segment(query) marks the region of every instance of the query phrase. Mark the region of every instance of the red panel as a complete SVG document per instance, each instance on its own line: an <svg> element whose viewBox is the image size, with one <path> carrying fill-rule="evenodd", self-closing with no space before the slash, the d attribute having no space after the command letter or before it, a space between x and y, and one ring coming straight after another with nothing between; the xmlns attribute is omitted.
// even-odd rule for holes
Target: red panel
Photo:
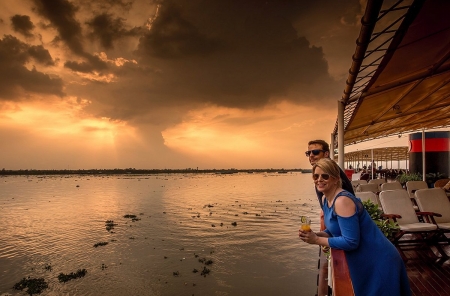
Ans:
<svg viewBox="0 0 450 296"><path fill-rule="evenodd" d="M444 152L449 151L449 139L447 138L432 138L428 139L425 139L425 151L428 152ZM411 140L410 142L411 148L410 153L413 153L422 152L422 140L420 139L418 140Z"/></svg>

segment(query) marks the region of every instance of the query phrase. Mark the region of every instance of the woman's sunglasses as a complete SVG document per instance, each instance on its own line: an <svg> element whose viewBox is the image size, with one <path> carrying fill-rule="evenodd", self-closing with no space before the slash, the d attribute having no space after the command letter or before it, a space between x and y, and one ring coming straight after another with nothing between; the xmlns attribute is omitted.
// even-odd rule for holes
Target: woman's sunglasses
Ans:
<svg viewBox="0 0 450 296"><path fill-rule="evenodd" d="M314 180L318 180L320 176L321 176L323 180L327 180L331 177L330 176L329 174L314 174L312 175L313 179Z"/></svg>
<svg viewBox="0 0 450 296"><path fill-rule="evenodd" d="M316 156L320 154L321 152L325 152L325 150L317 149L313 149L315 150L309 150L305 152L305 154L308 158L309 157L311 153Z"/></svg>

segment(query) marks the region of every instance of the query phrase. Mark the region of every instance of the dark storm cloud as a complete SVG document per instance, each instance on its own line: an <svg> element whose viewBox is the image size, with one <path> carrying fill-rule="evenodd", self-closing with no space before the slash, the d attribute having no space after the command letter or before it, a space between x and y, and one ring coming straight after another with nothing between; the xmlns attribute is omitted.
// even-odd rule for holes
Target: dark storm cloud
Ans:
<svg viewBox="0 0 450 296"><path fill-rule="evenodd" d="M304 105L320 104L331 106L330 102L340 97L345 81L336 81L329 75L328 64L323 48L311 44L309 36L316 36L315 45L322 35L315 32L317 25L325 38L331 35L335 26L340 26L340 19L344 14L350 21L355 14L355 9L348 10L349 3L354 6L354 1L343 1L338 4L324 0L312 1L285 0L281 1L237 0L150 0L133 2L105 0L101 1L81 0L33 0L35 12L46 19L57 32L55 40L64 43L75 56L63 61L65 68L73 71L103 75L114 74L109 82L66 86L77 96L89 98L92 102L91 112L107 117L125 119L145 116L146 112L179 108L180 118L184 110L209 105L243 108L258 108L280 100L285 100ZM105 51L100 57L93 53L100 49L96 43L100 43ZM157 13L154 8L159 5ZM352 36L352 44L356 37Z"/></svg>
<svg viewBox="0 0 450 296"><path fill-rule="evenodd" d="M70 48L72 52L87 60L83 62L71 61L66 62L65 66L73 70L83 72L91 72L95 70L103 70L107 68L107 64L96 57L84 51L83 43L82 26L76 18L76 13L78 9L74 4L66 0L34 0L36 7L36 11L41 15L48 19L57 30L59 35L58 37Z"/></svg>
<svg viewBox="0 0 450 296"><path fill-rule="evenodd" d="M168 103L172 100L194 100L205 103L231 107L247 108L262 106L277 98L286 97L295 102L308 104L326 97L330 98L336 90L342 87L328 75L328 66L321 48L312 46L306 38L299 36L291 21L301 13L301 5L291 1L202 1L191 0L189 1L163 1L158 14L151 24L151 28L147 34L141 38L136 54L140 57L140 61L159 70L158 75L153 76L151 88L146 91L147 98L157 98Z"/></svg>
<svg viewBox="0 0 450 296"><path fill-rule="evenodd" d="M149 55L154 57L166 59L179 58L198 55L203 56L215 51L217 47L217 41L202 34L198 27L183 17L180 11L183 8L171 3L170 4L161 6L158 16L152 23L152 28L145 36L140 39L139 51L145 55Z"/></svg>
<svg viewBox="0 0 450 296"><path fill-rule="evenodd" d="M29 70L24 65L32 60L38 64L46 66L53 65L53 61L48 51L41 46L33 46L23 43L15 37L7 34L3 39L0 39L0 99L12 99L22 90L33 93L48 94L63 96L63 84L61 79L52 77L35 69Z"/></svg>
<svg viewBox="0 0 450 296"><path fill-rule="evenodd" d="M75 54L83 55L84 53L82 42L82 29L80 24L76 19L75 14L78 9L74 4L66 0L32 0L36 6L36 11L41 15L48 19L57 30L60 37Z"/></svg>
<svg viewBox="0 0 450 296"><path fill-rule="evenodd" d="M30 56L30 57L34 58L34 60L41 64L46 66L50 66L54 65L54 62L49 52L41 45L37 45L39 46L29 46L28 52Z"/></svg>
<svg viewBox="0 0 450 296"><path fill-rule="evenodd" d="M117 7L123 10L128 11L132 8L133 4L133 1L113 0L94 0L96 1L88 0L78 0L78 3L83 6L88 8L92 10L107 10L113 7Z"/></svg>
<svg viewBox="0 0 450 296"><path fill-rule="evenodd" d="M96 71L100 71L107 70L108 68L107 64L98 57L96 56L86 56L87 62L81 62L69 61L65 62L64 66L74 71L86 73L90 73Z"/></svg>
<svg viewBox="0 0 450 296"><path fill-rule="evenodd" d="M96 16L90 21L86 22L89 27L92 31L89 35L92 39L99 39L102 46L107 49L112 49L114 41L124 37L131 36L136 36L142 32L142 28L134 28L129 30L125 28L125 19L119 17L115 18L112 14L104 13Z"/></svg>
<svg viewBox="0 0 450 296"><path fill-rule="evenodd" d="M31 37L34 35L31 33L35 26L34 25L31 20L29 16L25 15L14 15L11 19L12 27L14 31L19 33L27 37Z"/></svg>

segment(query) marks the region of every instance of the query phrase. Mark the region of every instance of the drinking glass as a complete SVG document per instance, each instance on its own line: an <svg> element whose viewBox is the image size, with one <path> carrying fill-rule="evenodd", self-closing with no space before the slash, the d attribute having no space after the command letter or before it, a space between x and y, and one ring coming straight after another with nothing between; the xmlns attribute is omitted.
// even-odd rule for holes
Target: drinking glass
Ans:
<svg viewBox="0 0 450 296"><path fill-rule="evenodd" d="M311 230L310 226L311 222L310 218L305 216L301 216L301 230L304 231L311 231Z"/></svg>

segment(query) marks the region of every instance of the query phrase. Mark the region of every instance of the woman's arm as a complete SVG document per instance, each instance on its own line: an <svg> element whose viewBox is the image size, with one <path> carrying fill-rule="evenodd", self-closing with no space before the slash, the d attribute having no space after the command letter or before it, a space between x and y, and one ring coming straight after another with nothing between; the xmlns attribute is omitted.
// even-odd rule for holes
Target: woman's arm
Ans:
<svg viewBox="0 0 450 296"><path fill-rule="evenodd" d="M346 196L340 196L336 200L334 209L337 215L337 219L339 226L341 234L340 236L330 238L328 242L331 248L340 249L347 251L356 249L359 245L361 232L359 224L359 217L356 211L356 206L354 201L350 198Z"/></svg>
<svg viewBox="0 0 450 296"><path fill-rule="evenodd" d="M332 237L326 232L320 232L316 233L312 232L306 232L299 230L299 238L310 244L315 244L323 246L328 246L335 249L339 249L348 251L356 249L359 246L360 238L359 217L356 213L356 206L352 199L346 196L340 196L335 202L334 210L338 216L337 218L339 225L341 235L336 237Z"/></svg>

